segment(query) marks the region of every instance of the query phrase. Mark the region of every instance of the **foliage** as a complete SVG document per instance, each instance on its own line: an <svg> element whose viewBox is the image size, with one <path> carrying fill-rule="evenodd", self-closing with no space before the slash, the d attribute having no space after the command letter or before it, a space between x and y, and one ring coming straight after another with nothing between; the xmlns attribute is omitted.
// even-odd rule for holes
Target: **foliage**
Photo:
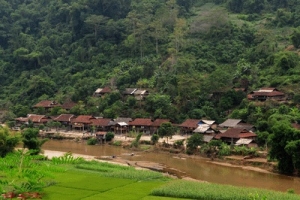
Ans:
<svg viewBox="0 0 300 200"><path fill-rule="evenodd" d="M41 146L48 140L46 139L40 139L38 138L39 132L39 130L35 128L28 128L22 131L22 139L24 148L27 148L32 151L33 154L37 154L40 153L41 149Z"/></svg>
<svg viewBox="0 0 300 200"><path fill-rule="evenodd" d="M51 159L51 163L55 165L66 164L78 164L87 162L82 158L80 157L75 157L71 154L73 153L66 153L62 156L58 157L54 157Z"/></svg>
<svg viewBox="0 0 300 200"><path fill-rule="evenodd" d="M281 120L274 124L272 128L271 143L272 144L270 152L270 157L278 160L278 169L281 173L288 174L293 174L296 169L297 172L300 168L299 163L298 153L299 153L297 149L299 148L300 133L299 131L292 128L288 120Z"/></svg>
<svg viewBox="0 0 300 200"><path fill-rule="evenodd" d="M175 141L173 145L175 149L176 148L181 148L185 145L184 144L185 139L181 140L179 140Z"/></svg>
<svg viewBox="0 0 300 200"><path fill-rule="evenodd" d="M203 135L201 134L196 133L194 134L187 139L187 151L190 152L195 152L196 149L202 144L203 144Z"/></svg>
<svg viewBox="0 0 300 200"><path fill-rule="evenodd" d="M257 149L255 148L249 148L245 146L235 146L233 150L233 154L246 156L247 155L253 155L251 156L255 155L253 156L257 155Z"/></svg>
<svg viewBox="0 0 300 200"><path fill-rule="evenodd" d="M158 135L162 138L166 137L167 139L167 144L168 142L168 138L175 134L175 127L169 122L165 122L163 123L162 123L158 129Z"/></svg>
<svg viewBox="0 0 300 200"><path fill-rule="evenodd" d="M0 184L1 193L6 192L11 192L13 191L17 193L41 191L44 188L54 184L55 182L48 178L52 177L50 172L57 171L61 170L55 167L51 168L41 161L41 160L45 159L41 156L34 156L30 155L30 152L26 152L24 151L17 151L13 153L8 154L4 159L0 159L0 167L3 175L1 179Z"/></svg>
<svg viewBox="0 0 300 200"><path fill-rule="evenodd" d="M155 145L157 143L159 139L159 135L155 134L154 133L151 137L151 142Z"/></svg>
<svg viewBox="0 0 300 200"><path fill-rule="evenodd" d="M98 142L96 138L92 137L93 138L89 138L87 141L87 145L94 145L98 143L96 142Z"/></svg>
<svg viewBox="0 0 300 200"><path fill-rule="evenodd" d="M9 130L10 129L6 128L0 127L0 157L5 157L8 153L12 152L17 145L19 143L20 139L18 136L14 136Z"/></svg>
<svg viewBox="0 0 300 200"><path fill-rule="evenodd" d="M114 137L115 136L113 132L107 132L106 136L105 140L106 138L106 141L111 141Z"/></svg>
<svg viewBox="0 0 300 200"><path fill-rule="evenodd" d="M257 199L296 199L300 198L297 195L278 192L271 192L266 190L250 188L241 188L230 186L213 184L209 183L190 182L182 180L176 180L168 183L160 187L153 190L151 194L157 196L165 196L177 198L194 199L211 199L222 200L229 199L244 200L250 199L248 200Z"/></svg>
<svg viewBox="0 0 300 200"><path fill-rule="evenodd" d="M137 148L139 145L140 139L143 134L144 133L139 133L133 141L132 140L131 147L133 147Z"/></svg>
<svg viewBox="0 0 300 200"><path fill-rule="evenodd" d="M219 149L218 155L221 156L226 156L231 155L231 150L230 145L228 145L224 143L222 143Z"/></svg>

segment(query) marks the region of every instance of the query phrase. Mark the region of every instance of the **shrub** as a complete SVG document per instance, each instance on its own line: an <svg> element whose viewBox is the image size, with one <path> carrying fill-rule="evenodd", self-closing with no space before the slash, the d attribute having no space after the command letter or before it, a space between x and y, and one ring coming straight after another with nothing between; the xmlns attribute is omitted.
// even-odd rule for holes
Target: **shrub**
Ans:
<svg viewBox="0 0 300 200"><path fill-rule="evenodd" d="M221 156L227 156L231 154L231 151L230 146L224 143L222 143L222 145L220 147L218 155Z"/></svg>
<svg viewBox="0 0 300 200"><path fill-rule="evenodd" d="M114 141L112 144L112 145L117 146L121 146L122 142L120 141Z"/></svg>
<svg viewBox="0 0 300 200"><path fill-rule="evenodd" d="M132 147L136 147L136 149L139 145L139 142L141 137L143 133L139 133L134 141L132 141L131 146Z"/></svg>
<svg viewBox="0 0 300 200"><path fill-rule="evenodd" d="M6 128L0 128L0 157L4 157L10 152L12 152L19 142L19 138L17 137L10 136L9 130Z"/></svg>
<svg viewBox="0 0 300 200"><path fill-rule="evenodd" d="M159 139L159 135L155 134L153 134L151 138L152 143L155 144L157 143Z"/></svg>
<svg viewBox="0 0 300 200"><path fill-rule="evenodd" d="M94 138L89 138L87 141L87 145L93 145L97 144L97 139L93 137Z"/></svg>
<svg viewBox="0 0 300 200"><path fill-rule="evenodd" d="M174 148L182 148L184 144L184 140L185 142L184 138L183 140L178 140L174 142Z"/></svg>
<svg viewBox="0 0 300 200"><path fill-rule="evenodd" d="M106 135L106 141L111 141L114 137L115 136L113 132L108 132Z"/></svg>

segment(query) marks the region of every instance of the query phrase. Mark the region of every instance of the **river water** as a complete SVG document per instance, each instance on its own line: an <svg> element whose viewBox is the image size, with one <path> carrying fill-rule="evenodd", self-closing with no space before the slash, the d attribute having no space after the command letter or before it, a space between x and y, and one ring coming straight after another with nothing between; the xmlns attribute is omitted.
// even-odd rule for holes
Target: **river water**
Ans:
<svg viewBox="0 0 300 200"><path fill-rule="evenodd" d="M70 152L78 154L88 155L100 157L101 156L112 156L112 155L133 161L149 161L159 163L176 169L185 173L188 177L213 183L224 184L239 186L261 188L286 192L289 189L293 189L296 193L300 194L300 178L260 172L233 167L225 166L214 164L205 159L197 158L198 159L188 158L181 158L173 154L152 152L134 152L134 156L129 156L133 151L119 147L107 145L97 145L93 146L82 143L78 143L73 141L59 140L49 140L43 145L43 149L48 150L52 150L66 152Z"/></svg>

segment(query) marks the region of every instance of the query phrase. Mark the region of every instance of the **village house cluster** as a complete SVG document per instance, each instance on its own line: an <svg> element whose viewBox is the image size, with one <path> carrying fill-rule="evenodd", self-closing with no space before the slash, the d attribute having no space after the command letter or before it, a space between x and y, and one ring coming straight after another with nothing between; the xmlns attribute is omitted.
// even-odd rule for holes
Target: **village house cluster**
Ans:
<svg viewBox="0 0 300 200"><path fill-rule="evenodd" d="M147 135L156 134L162 123L170 122L170 119L157 119L153 120L149 118L138 118L134 119L128 118L115 118L117 119L100 118L89 115L82 115L76 116L72 114L62 114L58 116L51 116L32 114L28 114L28 116L23 118L16 118L16 122L17 126L21 126L24 124L32 123L34 127L38 127L42 125L46 125L49 121L60 122L62 130L70 131L93 132L97 135L104 135L108 132L112 132L115 134L126 134L131 131L141 132ZM193 134L203 134L204 143L216 139L221 140L229 144L244 145L252 146L255 145L256 134L254 132L254 126L246 123L239 119L229 119L221 124L216 124L216 122L211 120L197 119L188 119L180 124L172 124L178 128L178 132L177 134L189 136Z"/></svg>
<svg viewBox="0 0 300 200"><path fill-rule="evenodd" d="M60 124L61 128L67 131L74 131L91 132L102 135L108 132L112 132L115 134L126 134L131 131L141 132L145 134L150 135L157 133L162 123L170 122L170 119L162 119L138 118L134 119L130 118L120 118L112 119L97 117L90 115L82 115L76 116L72 114L62 114L58 116L52 116L32 114L28 114L27 117L20 117L15 119L18 127L25 125L31 122L33 126L37 127L42 125L46 126L48 122L56 122ZM206 143L214 139L223 141L229 144L256 146L255 139L256 141L255 126L246 123L240 119L229 119L218 125L214 120L198 119L188 119L180 124L174 124L172 125L178 127L178 134L189 136L193 134L203 134L203 138ZM247 100L253 100L264 101L268 99L271 99L280 101L285 99L285 94L279 91L275 88L262 88L247 94ZM37 108L41 108L48 110L54 107L60 107L68 111L77 104L69 101L61 105L55 101L43 100L32 107ZM149 93L146 89L126 88L122 93L125 97L130 95L141 101L145 99ZM102 97L112 92L112 91L108 86L103 88L98 88L93 95L95 97ZM236 90L241 90L246 91L242 88L233 88Z"/></svg>

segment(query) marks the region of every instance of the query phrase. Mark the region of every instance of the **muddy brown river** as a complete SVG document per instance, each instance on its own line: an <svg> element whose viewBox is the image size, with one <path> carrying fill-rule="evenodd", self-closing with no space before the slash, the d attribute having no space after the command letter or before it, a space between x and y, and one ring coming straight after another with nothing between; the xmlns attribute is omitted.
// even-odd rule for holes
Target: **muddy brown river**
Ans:
<svg viewBox="0 0 300 200"><path fill-rule="evenodd" d="M148 152L133 152L124 148L107 145L99 145L91 146L84 143L77 143L73 141L49 140L43 145L43 149L48 150L52 150L65 152L69 152L100 157L103 156L116 156L132 161L147 161L159 163L182 172L187 176L196 179L206 181L213 183L224 184L239 186L261 188L286 192L289 189L293 189L296 193L300 194L300 178L260 172L227 166L223 166L209 162L205 159L197 158L198 159L188 158L181 158L173 154L166 153ZM134 153L134 156L130 156L131 153Z"/></svg>

